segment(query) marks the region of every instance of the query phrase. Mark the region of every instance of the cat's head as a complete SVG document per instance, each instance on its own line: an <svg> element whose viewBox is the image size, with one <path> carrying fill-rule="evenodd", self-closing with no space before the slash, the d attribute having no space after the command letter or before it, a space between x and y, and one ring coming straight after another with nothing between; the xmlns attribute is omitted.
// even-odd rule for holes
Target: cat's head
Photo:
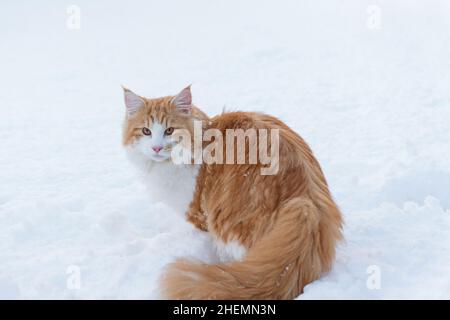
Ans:
<svg viewBox="0 0 450 320"><path fill-rule="evenodd" d="M124 87L124 94L126 110L126 116L123 135L123 142L125 146L130 148L135 153L148 160L159 162L168 161L171 157L171 153L177 142L176 135L181 130L188 130L193 138L193 126L194 120L206 120L207 116L192 105L192 99L190 85L177 94L178 95L151 99L140 96L128 89Z"/></svg>

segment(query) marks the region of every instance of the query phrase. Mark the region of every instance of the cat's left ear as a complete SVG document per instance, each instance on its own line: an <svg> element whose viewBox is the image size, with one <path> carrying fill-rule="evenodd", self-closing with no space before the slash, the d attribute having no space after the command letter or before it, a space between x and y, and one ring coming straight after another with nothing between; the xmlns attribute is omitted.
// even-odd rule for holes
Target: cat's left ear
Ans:
<svg viewBox="0 0 450 320"><path fill-rule="evenodd" d="M192 102L191 87L189 84L189 86L183 89L179 94L174 97L172 101L176 105L177 109L184 113L191 113L192 109Z"/></svg>

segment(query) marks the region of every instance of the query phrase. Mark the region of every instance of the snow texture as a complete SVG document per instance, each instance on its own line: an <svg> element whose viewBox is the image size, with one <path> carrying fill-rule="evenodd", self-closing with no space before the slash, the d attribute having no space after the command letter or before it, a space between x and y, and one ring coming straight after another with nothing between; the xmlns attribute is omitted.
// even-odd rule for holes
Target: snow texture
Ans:
<svg viewBox="0 0 450 320"><path fill-rule="evenodd" d="M73 1L81 10L80 29L75 29L69 1L3 1L0 5L0 142L0 298L113 299L158 299L158 279L165 265L179 257L192 257L210 262L216 258L207 235L194 229L164 203L154 201L126 157L121 144L121 128L125 111L121 84L149 97L174 94L192 82L193 101L211 116L225 110L261 111L277 116L302 135L311 146L323 168L333 194L345 217L345 241L339 246L333 271L307 286L299 299L326 298L333 299L450 298L450 5L448 1L375 0L245 1L230 0L156 1Z"/></svg>

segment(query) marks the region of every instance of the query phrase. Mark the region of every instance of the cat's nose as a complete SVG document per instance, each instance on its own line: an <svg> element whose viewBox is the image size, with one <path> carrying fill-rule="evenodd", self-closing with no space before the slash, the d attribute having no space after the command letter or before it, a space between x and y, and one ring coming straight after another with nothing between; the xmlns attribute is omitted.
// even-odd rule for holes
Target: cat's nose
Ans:
<svg viewBox="0 0 450 320"><path fill-rule="evenodd" d="M158 153L164 148L161 146L153 146L152 149L157 153Z"/></svg>

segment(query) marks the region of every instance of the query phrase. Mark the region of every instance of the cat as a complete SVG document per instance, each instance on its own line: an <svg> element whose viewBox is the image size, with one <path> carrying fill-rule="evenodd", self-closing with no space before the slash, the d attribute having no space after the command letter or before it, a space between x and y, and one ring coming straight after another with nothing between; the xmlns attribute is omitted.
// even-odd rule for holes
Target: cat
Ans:
<svg viewBox="0 0 450 320"><path fill-rule="evenodd" d="M147 172L159 193L167 196L167 204L177 202L176 206L195 227L211 234L216 246L220 263L210 264L183 259L168 265L161 279L161 294L164 299L293 299L303 292L303 287L331 269L335 256L336 245L342 238L342 216L330 193L320 165L303 139L279 119L266 114L249 112L226 112L211 118L192 104L191 90L189 86L176 95L153 99L142 97L124 87L126 114L123 133L123 143L134 162ZM174 164L170 153L182 143L173 138L177 131L184 130L193 134L195 122L201 122L203 130L213 129L225 135L228 129L266 129L279 131L278 154L278 170L275 174L263 175L260 170L265 164L258 163L224 164L220 163ZM248 148L245 155L248 159Z"/></svg>

